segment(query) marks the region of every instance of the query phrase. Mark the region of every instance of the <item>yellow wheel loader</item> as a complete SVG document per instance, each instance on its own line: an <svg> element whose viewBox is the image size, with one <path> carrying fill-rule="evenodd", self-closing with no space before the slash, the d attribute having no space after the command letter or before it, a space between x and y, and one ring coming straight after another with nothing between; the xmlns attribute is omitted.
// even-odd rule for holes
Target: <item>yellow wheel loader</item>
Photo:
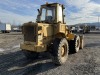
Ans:
<svg viewBox="0 0 100 75"><path fill-rule="evenodd" d="M43 5L42 4L39 10L38 8L38 13L37 18L35 23L33 22L24 23L22 27L22 31L24 38L24 43L20 44L20 47L25 54L27 58L31 59L32 58L37 58L39 53L43 52L47 52L51 53L53 62L58 65L61 65L65 63L68 57L68 53L71 52L78 52L80 48L81 50L83 47L83 36L81 36L71 33L71 32L68 28L65 22L64 17L65 19L64 10L65 9L64 5L57 3L53 3L49 4L47 3Z"/></svg>

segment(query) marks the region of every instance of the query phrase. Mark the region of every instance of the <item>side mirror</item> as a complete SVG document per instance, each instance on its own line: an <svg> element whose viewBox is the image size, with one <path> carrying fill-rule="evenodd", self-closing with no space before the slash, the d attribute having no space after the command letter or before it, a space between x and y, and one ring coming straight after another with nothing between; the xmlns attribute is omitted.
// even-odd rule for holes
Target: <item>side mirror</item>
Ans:
<svg viewBox="0 0 100 75"><path fill-rule="evenodd" d="M65 8L64 4L63 6L62 6L64 10Z"/></svg>
<svg viewBox="0 0 100 75"><path fill-rule="evenodd" d="M38 10L37 8L39 15L41 15L39 8Z"/></svg>

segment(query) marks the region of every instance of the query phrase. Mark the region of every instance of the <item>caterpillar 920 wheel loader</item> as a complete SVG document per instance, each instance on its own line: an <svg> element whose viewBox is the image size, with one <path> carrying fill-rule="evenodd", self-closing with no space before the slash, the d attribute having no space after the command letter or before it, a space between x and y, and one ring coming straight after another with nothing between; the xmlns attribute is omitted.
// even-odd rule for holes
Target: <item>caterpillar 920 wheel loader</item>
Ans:
<svg viewBox="0 0 100 75"><path fill-rule="evenodd" d="M68 28L65 22L64 17L65 19L64 10L65 9L64 5L58 3L54 3L50 4L46 3L47 4L41 5L40 9L38 9L38 13L37 18L35 23L33 22L24 23L22 28L22 32L24 37L24 43L20 44L20 47L25 54L27 58L31 59L32 58L36 58L38 57L38 53L45 52L49 52L51 53L53 62L58 65L61 65L65 63L68 57L68 53L71 52L78 52L80 48L81 50L83 47L83 36L81 36L71 33L71 32Z"/></svg>

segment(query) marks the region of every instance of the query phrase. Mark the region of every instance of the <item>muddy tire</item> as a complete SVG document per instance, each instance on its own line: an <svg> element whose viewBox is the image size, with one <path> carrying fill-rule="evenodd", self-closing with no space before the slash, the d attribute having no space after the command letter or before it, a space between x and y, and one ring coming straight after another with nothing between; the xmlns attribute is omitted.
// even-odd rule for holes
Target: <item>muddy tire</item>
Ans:
<svg viewBox="0 0 100 75"><path fill-rule="evenodd" d="M74 40L70 40L69 43L69 49L70 53L77 53L79 51L80 47L80 37L79 36L75 36Z"/></svg>
<svg viewBox="0 0 100 75"><path fill-rule="evenodd" d="M25 50L22 50L27 59L37 59L38 57L38 53Z"/></svg>
<svg viewBox="0 0 100 75"><path fill-rule="evenodd" d="M80 36L80 49L83 49L84 45L84 36Z"/></svg>
<svg viewBox="0 0 100 75"><path fill-rule="evenodd" d="M52 52L53 50L52 54L53 52L53 62L57 65L61 65L65 63L68 57L68 43L66 39L65 38L61 39L57 39L59 38L55 39L53 43L53 47Z"/></svg>

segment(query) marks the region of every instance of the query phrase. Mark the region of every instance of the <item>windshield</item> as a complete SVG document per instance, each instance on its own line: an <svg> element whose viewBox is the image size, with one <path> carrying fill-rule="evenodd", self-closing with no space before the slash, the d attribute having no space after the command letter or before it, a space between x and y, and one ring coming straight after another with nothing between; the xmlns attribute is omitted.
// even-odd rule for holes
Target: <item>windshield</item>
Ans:
<svg viewBox="0 0 100 75"><path fill-rule="evenodd" d="M45 22L49 22L49 23L54 21L55 19L55 8L53 7L45 7L47 8L42 8L41 15L40 14L41 18L40 16L40 21Z"/></svg>

